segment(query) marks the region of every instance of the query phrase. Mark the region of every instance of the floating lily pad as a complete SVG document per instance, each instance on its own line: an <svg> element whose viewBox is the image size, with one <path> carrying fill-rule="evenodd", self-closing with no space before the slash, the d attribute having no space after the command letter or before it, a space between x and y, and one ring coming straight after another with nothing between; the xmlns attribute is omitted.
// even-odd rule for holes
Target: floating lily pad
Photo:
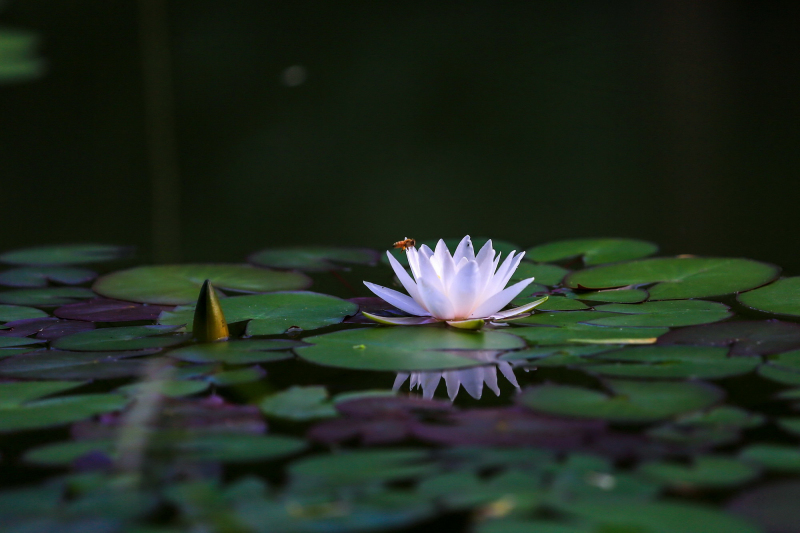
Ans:
<svg viewBox="0 0 800 533"><path fill-rule="evenodd" d="M592 355L616 349L617 347L613 345L554 345L552 346L546 346L536 347L518 351L508 352L500 356L498 359L508 361L530 360L535 361L555 355L562 355L580 357Z"/></svg>
<svg viewBox="0 0 800 533"><path fill-rule="evenodd" d="M16 407L26 402L39 399L54 394L80 386L84 382L68 381L47 381L43 382L31 381L26 382L22 382L0 383L0 409L6 409Z"/></svg>
<svg viewBox="0 0 800 533"><path fill-rule="evenodd" d="M646 301L649 297L649 293L643 289L608 289L610 290L592 291L585 291L570 293L568 297L586 301L614 303L640 303Z"/></svg>
<svg viewBox="0 0 800 533"><path fill-rule="evenodd" d="M624 500L616 502L602 501L580 500L563 506L566 511L595 524L595 531L614 533L646 533L762 533L760 529L746 521L729 515L712 508L689 503L665 501L632 503Z"/></svg>
<svg viewBox="0 0 800 533"><path fill-rule="evenodd" d="M546 520L527 520L512 518L503 518L485 521L478 523L474 529L474 533L529 533L533 532L540 533L594 533L597 531L592 525L584 524L563 523Z"/></svg>
<svg viewBox="0 0 800 533"><path fill-rule="evenodd" d="M585 265L595 265L637 259L654 254L659 249L655 244L644 241L632 239L616 239L599 238L595 239L575 239L559 241L536 246L527 250L528 258L533 261L546 262L560 261L581 256Z"/></svg>
<svg viewBox="0 0 800 533"><path fill-rule="evenodd" d="M464 331L441 327L389 328L376 327L341 331L303 339L313 345L295 348L295 352L303 358L315 364L363 370L384 370L407 371L458 368L480 365L486 363L457 354L478 350L510 350L524 347L524 343L519 337L506 333L494 331Z"/></svg>
<svg viewBox="0 0 800 533"><path fill-rule="evenodd" d="M738 301L747 307L768 313L792 316L800 316L800 276L781 279L763 287L750 291L742 293L737 296Z"/></svg>
<svg viewBox="0 0 800 533"><path fill-rule="evenodd" d="M794 350L769 356L766 363L759 368L758 372L762 377L788 385L800 385L800 350Z"/></svg>
<svg viewBox="0 0 800 533"><path fill-rule="evenodd" d="M414 479L425 477L437 472L440 468L434 463L430 462L428 452L423 449L408 449L374 450L361 450L349 451L337 454L315 455L301 459L289 465L288 472L292 483L297 486L313 488L318 491L327 486L339 486L358 485L368 482L377 483L395 480Z"/></svg>
<svg viewBox="0 0 800 533"><path fill-rule="evenodd" d="M193 380L168 380L161 383L158 394L171 398L178 398L198 394L207 390L211 384L207 381ZM116 392L135 397L142 389L142 383L134 383L116 389Z"/></svg>
<svg viewBox="0 0 800 533"><path fill-rule="evenodd" d="M228 387L258 381L266 375L266 371L256 365L251 367L216 372L204 378L210 383L220 387Z"/></svg>
<svg viewBox="0 0 800 533"><path fill-rule="evenodd" d="M595 319L589 319L587 323L606 326L622 326L679 327L710 323L720 321L733 316L727 306L721 303L698 300L670 300L664 301L647 302L636 304L610 304L595 306L596 312L615 313L620 314L615 316L600 316Z"/></svg>
<svg viewBox="0 0 800 533"><path fill-rule="evenodd" d="M526 261L522 261L510 279L510 283L512 283L533 277L538 284L549 286L553 286L560 283L569 270L559 266L545 263L533 263Z"/></svg>
<svg viewBox="0 0 800 533"><path fill-rule="evenodd" d="M266 397L259 404L262 411L269 416L298 421L302 421L339 416L338 413L330 399L324 386L295 386L283 391Z"/></svg>
<svg viewBox="0 0 800 533"><path fill-rule="evenodd" d="M550 296L548 299L537 307L537 311L568 311L585 310L590 308L588 305L575 299L568 298L563 296ZM512 305L515 307L521 306L541 298L541 295L517 298L512 301Z"/></svg>
<svg viewBox="0 0 800 533"><path fill-rule="evenodd" d="M216 288L230 291L255 293L299 289L307 288L312 281L302 273L269 270L248 265L230 264L183 264L175 265L145 266L117 272L98 278L93 287L95 291L105 297L136 302L166 305L182 305L195 303L203 283L207 279Z"/></svg>
<svg viewBox="0 0 800 533"><path fill-rule="evenodd" d="M76 287L50 287L46 288L22 289L4 292L0 292L0 303L23 306L46 307L55 307L73 303L81 300L96 297L95 293L91 289Z"/></svg>
<svg viewBox="0 0 800 533"><path fill-rule="evenodd" d="M800 473L800 449L796 446L769 444L756 444L744 448L739 454L740 459L760 466L768 470L772 471L792 473Z"/></svg>
<svg viewBox="0 0 800 533"><path fill-rule="evenodd" d="M80 244L76 245L63 245L38 247L16 250L0 254L0 262L17 265L27 265L48 266L82 264L102 262L118 259L130 254L131 248L122 246L90 244Z"/></svg>
<svg viewBox="0 0 800 533"><path fill-rule="evenodd" d="M27 403L13 408L0 410L0 432L8 432L42 428L66 424L80 420L99 414L120 410L126 405L127 400L124 396L116 394L86 394L60 397Z"/></svg>
<svg viewBox="0 0 800 533"><path fill-rule="evenodd" d="M40 339L34 339L23 337L0 336L0 348L5 348L38 344L45 342L44 340Z"/></svg>
<svg viewBox="0 0 800 533"><path fill-rule="evenodd" d="M610 393L571 386L548 383L526 389L519 398L521 404L535 410L551 414L585 418L596 418L615 422L628 423L648 422L666 419L679 414L708 407L722 399L725 394L719 389L703 382L646 382L615 380L606 381Z"/></svg>
<svg viewBox="0 0 800 533"><path fill-rule="evenodd" d="M495 252L501 252L504 257L513 251L521 251L523 247L506 241L492 239L492 246ZM401 264L407 266L408 264L406 253L398 249L391 249L390 252ZM425 239L423 240L417 239L417 250L423 245L426 245L434 251L439 239ZM444 241L451 253L454 253L462 238L445 238ZM476 255L488 239L484 237L470 238ZM388 264L388 260L384 254L381 254L381 261Z"/></svg>
<svg viewBox="0 0 800 533"><path fill-rule="evenodd" d="M759 476L761 470L751 464L734 458L721 456L698 456L689 464L684 464L672 462L651 462L640 465L637 471L647 477L676 488L688 488L693 487L704 488L708 487L713 488L728 487L740 485L750 481Z"/></svg>
<svg viewBox="0 0 800 533"><path fill-rule="evenodd" d="M784 417L779 419L778 422L779 426L784 430L795 435L800 436L800 418L788 418Z"/></svg>
<svg viewBox="0 0 800 533"><path fill-rule="evenodd" d="M530 316L509 321L514 324L525 324L543 326L569 327L578 325L580 323L588 322L593 319L599 319L603 317L613 316L613 314L589 310L585 311L555 312L538 312Z"/></svg>
<svg viewBox="0 0 800 533"><path fill-rule="evenodd" d="M71 285L76 285L89 282L97 276L95 272L87 269L70 267L53 267L43 266L41 267L25 267L8 270L0 272L0 285L30 288L45 287L52 281L60 284Z"/></svg>
<svg viewBox="0 0 800 533"><path fill-rule="evenodd" d="M759 357L727 357L728 349L723 347L693 346L672 346L655 345L630 347L620 350L607 352L597 355L593 360L616 361L616 364L595 364L585 370L590 372L607 376L641 378L680 379L694 378L717 379L743 374L753 371L761 362Z"/></svg>
<svg viewBox="0 0 800 533"><path fill-rule="evenodd" d="M800 347L800 324L770 320L766 321L738 321L687 327L672 331L660 337L658 344L683 344L696 345L731 346L731 355L767 355L792 350Z"/></svg>
<svg viewBox="0 0 800 533"><path fill-rule="evenodd" d="M0 322L12 322L18 320L47 317L49 315L42 310L31 307L12 305L0 305Z"/></svg>
<svg viewBox="0 0 800 533"><path fill-rule="evenodd" d="M273 435L257 435L223 432L210 434L205 433L191 434L175 438L168 436L161 438L156 435L155 442L151 444L160 449L170 450L185 460L198 461L245 462L274 459L300 452L307 447L306 442L297 438ZM113 459L115 455L115 441L110 440L64 442L47 445L31 450L25 454L24 459L32 463L53 466L66 465L91 452L100 452L108 455Z"/></svg>
<svg viewBox="0 0 800 533"><path fill-rule="evenodd" d="M8 336L23 337L35 335L37 339L52 340L64 336L80 332L94 329L94 324L82 321L66 320L60 319L53 317L44 317L19 320L6 323L4 330L0 331L0 336Z"/></svg>
<svg viewBox="0 0 800 533"><path fill-rule="evenodd" d="M706 411L696 412L681 416L676 420L676 424L687 426L704 426L725 427L748 428L758 427L764 423L766 419L763 414L753 413L737 407L725 405L714 408Z"/></svg>
<svg viewBox="0 0 800 533"><path fill-rule="evenodd" d="M168 353L170 357L195 363L221 362L228 364L250 364L277 361L291 358L295 355L289 351L292 347L303 346L303 342L281 339L266 339L254 340L237 340L225 342L195 344L173 350Z"/></svg>
<svg viewBox="0 0 800 533"><path fill-rule="evenodd" d="M136 350L152 348L161 348L181 343L189 339L185 334L171 334L181 326L161 326L149 325L147 326L130 326L110 328L104 328L78 333L57 339L52 343L52 347L64 350L85 351L95 351Z"/></svg>
<svg viewBox="0 0 800 533"><path fill-rule="evenodd" d="M595 267L575 272L565 278L565 285L572 288L593 289L601 289L644 284L655 284L647 288L652 300L667 300L718 296L748 290L768 283L779 275L780 270L777 266L746 259L685 257L683 258L655 258Z"/></svg>
<svg viewBox="0 0 800 533"><path fill-rule="evenodd" d="M662 335L668 332L669 328L642 327L638 328L628 327L608 327L579 324L566 327L517 327L512 330L513 334L523 338L537 345L553 345L573 343L602 344L652 344Z"/></svg>
<svg viewBox="0 0 800 533"><path fill-rule="evenodd" d="M357 305L333 296L305 291L278 292L221 299L220 303L227 322L231 323L249 321L246 331L247 335L270 335L281 334L292 328L311 330L341 323L346 316L353 315L359 310ZM162 314L159 320L159 324L176 325L186 325L187 329L191 330L194 306L185 306Z"/></svg>
<svg viewBox="0 0 800 533"><path fill-rule="evenodd" d="M0 363L0 375L17 378L34 379L75 379L79 380L100 379L110 379L139 376L143 373L145 361L136 359L130 361L129 358L152 354L158 350L146 350L131 352L72 352L56 350L32 352L3 359Z"/></svg>
<svg viewBox="0 0 800 533"><path fill-rule="evenodd" d="M54 310L54 315L60 318L93 322L114 322L135 321L156 320L163 311L173 310L171 306L150 305L103 298L94 298L87 301L65 305Z"/></svg>
<svg viewBox="0 0 800 533"><path fill-rule="evenodd" d="M295 269L309 271L325 271L339 268L343 264L376 264L380 256L376 251L362 248L353 248L329 246L299 246L297 247L273 248L257 252L248 258L249 262L259 266L281 269Z"/></svg>

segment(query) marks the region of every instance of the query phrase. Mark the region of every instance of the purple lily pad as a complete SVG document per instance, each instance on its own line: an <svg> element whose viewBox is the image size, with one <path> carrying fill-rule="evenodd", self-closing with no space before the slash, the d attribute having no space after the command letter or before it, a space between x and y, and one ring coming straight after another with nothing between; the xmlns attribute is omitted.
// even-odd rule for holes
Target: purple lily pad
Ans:
<svg viewBox="0 0 800 533"><path fill-rule="evenodd" d="M728 504L727 510L733 514L741 516L758 524L770 533L800 533L800 515L797 509L797 503L800 498L800 481L793 480L779 482L756 488L738 496Z"/></svg>
<svg viewBox="0 0 800 533"><path fill-rule="evenodd" d="M104 298L95 298L88 301L65 305L56 309L53 314L58 317L68 319L92 322L116 322L156 320L161 312L173 310L173 306L151 305Z"/></svg>
<svg viewBox="0 0 800 533"><path fill-rule="evenodd" d="M776 320L765 321L745 321L725 322L680 328L667 333L659 337L657 344L675 344L725 346L731 346L730 356L768 355L800 348L800 324L793 323Z"/></svg>
<svg viewBox="0 0 800 533"><path fill-rule="evenodd" d="M351 324L375 324L374 320L369 319L364 316L362 311L381 316L389 316L393 317L406 316L408 315L380 298L376 297L355 297L347 300L359 306L359 311L354 315L345 319L342 323Z"/></svg>
<svg viewBox="0 0 800 533"><path fill-rule="evenodd" d="M0 330L0 336L27 337L35 334L37 339L51 340L78 332L90 330L95 328L94 324L87 322L72 320L67 320L51 317L24 319L6 323L5 326L10 329Z"/></svg>
<svg viewBox="0 0 800 533"><path fill-rule="evenodd" d="M357 440L366 445L388 444L402 441L412 436L411 425L415 422L418 415L429 417L453 411L455 408L448 402L421 399L416 397L369 397L356 399L336 404L336 409L346 417L324 421L311 428L307 436L313 440L329 444Z"/></svg>

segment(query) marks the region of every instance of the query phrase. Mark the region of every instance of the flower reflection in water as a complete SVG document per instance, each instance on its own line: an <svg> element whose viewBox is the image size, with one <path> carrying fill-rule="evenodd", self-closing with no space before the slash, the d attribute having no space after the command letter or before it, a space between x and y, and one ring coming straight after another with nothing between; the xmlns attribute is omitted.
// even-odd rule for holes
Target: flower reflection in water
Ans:
<svg viewBox="0 0 800 533"><path fill-rule="evenodd" d="M397 391L409 379L409 390L422 389L424 399L432 399L442 378L444 378L448 395L451 401L455 399L461 386L475 399L480 399L483 392L484 385L498 396L500 392L497 374L497 370L518 390L520 388L510 363L505 361L495 361L498 352L474 352L470 357L490 363L484 366L473 367L455 370L414 372L404 372L398 373L394 383L393 390Z"/></svg>

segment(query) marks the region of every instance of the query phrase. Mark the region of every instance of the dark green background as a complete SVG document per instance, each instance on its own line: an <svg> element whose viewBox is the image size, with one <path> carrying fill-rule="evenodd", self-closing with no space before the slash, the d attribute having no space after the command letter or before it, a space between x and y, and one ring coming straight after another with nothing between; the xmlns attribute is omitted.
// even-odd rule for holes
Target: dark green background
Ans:
<svg viewBox="0 0 800 533"><path fill-rule="evenodd" d="M798 171L800 160L799 2L569 2L427 1L379 2L231 0L171 0L167 1L180 189L173 199L181 246L169 253L180 260L239 260L248 253L270 245L323 242L384 247L403 237L486 235L527 245L564 237L629 236L655 240L668 253L744 256L775 262L798 274ZM153 232L152 182L148 161L137 1L15 0L0 15L4 26L33 29L41 33L50 72L40 81L0 87L0 215L3 249L41 243L92 241L137 244L144 259L153 259L154 242L169 240L162 227ZM293 88L281 83L281 72L295 64L308 71L306 82Z"/></svg>

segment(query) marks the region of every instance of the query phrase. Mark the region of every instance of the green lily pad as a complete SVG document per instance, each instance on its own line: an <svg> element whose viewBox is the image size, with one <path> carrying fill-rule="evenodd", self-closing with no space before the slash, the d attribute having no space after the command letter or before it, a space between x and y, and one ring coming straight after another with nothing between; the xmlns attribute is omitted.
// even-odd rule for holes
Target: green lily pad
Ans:
<svg viewBox="0 0 800 533"><path fill-rule="evenodd" d="M573 311L590 309L589 305L575 299L568 298L563 296L550 296L547 301L536 307L537 311ZM517 298L512 301L512 305L516 307L524 305L542 297L541 295L528 297Z"/></svg>
<svg viewBox="0 0 800 533"><path fill-rule="evenodd" d="M302 273L269 270L248 265L230 264L182 264L174 265L142 266L109 274L98 279L92 288L98 293L109 298L136 302L169 305L195 304L204 280L209 280L215 288L232 291L256 293L300 289L308 287L312 281Z"/></svg>
<svg viewBox="0 0 800 533"><path fill-rule="evenodd" d="M333 296L305 291L278 292L221 299L220 303L227 322L232 323L250 320L247 326L247 335L272 335L284 333L291 328L310 330L341 323L345 317L355 314L358 310L358 305ZM186 306L163 312L159 319L159 324L176 325L186 325L187 329L191 330L195 306Z"/></svg>
<svg viewBox="0 0 800 533"><path fill-rule="evenodd" d="M582 257L585 266L624 261L641 258L654 254L659 249L655 244L644 241L632 239L618 239L598 238L596 239L575 239L559 241L536 246L527 250L527 255L530 260L541 262L548 262L559 261L576 257Z"/></svg>
<svg viewBox="0 0 800 533"><path fill-rule="evenodd" d="M292 485L298 488L312 489L316 492L328 486L338 486L361 485L365 483L378 483L396 480L421 478L437 473L440 467L429 461L429 454L425 449L405 449L377 450L360 450L348 451L337 454L315 455L298 460L288 466L288 471Z"/></svg>
<svg viewBox="0 0 800 533"><path fill-rule="evenodd" d="M735 458L720 456L702 456L694 458L690 464L683 464L672 462L651 462L640 465L636 471L644 476L673 487L680 488L717 488L737 486L748 482L759 476L760 469L747 462Z"/></svg>
<svg viewBox="0 0 800 533"><path fill-rule="evenodd" d="M586 533L597 533L593 526L586 524L582 525L580 524L560 523L547 520L525 520L518 518L503 518L485 521L478 523L474 529L474 533Z"/></svg>
<svg viewBox="0 0 800 533"><path fill-rule="evenodd" d="M500 252L504 257L513 251L521 251L523 247L506 241L492 239L492 246L495 252ZM406 253L398 249L390 249L389 252L403 265L407 266L408 264ZM485 244L488 239L484 237L470 238L476 255ZM416 239L418 250L422 245L426 245L434 251L439 239L423 239L425 240ZM462 238L445 238L444 241L451 253L454 253ZM388 264L388 259L381 253L381 261Z"/></svg>
<svg viewBox="0 0 800 533"><path fill-rule="evenodd" d="M642 327L638 328L628 327L608 327L578 324L567 327L548 327L544 326L532 327L516 327L512 330L513 334L523 338L537 345L553 345L575 343L598 344L653 344L659 336L668 332L669 328Z"/></svg>
<svg viewBox="0 0 800 533"><path fill-rule="evenodd" d="M0 410L0 432L9 432L43 428L71 423L100 414L120 410L125 406L128 400L124 396L117 394L87 394L52 398L28 403L12 408Z"/></svg>
<svg viewBox="0 0 800 533"><path fill-rule="evenodd" d="M780 472L795 473L800 473L800 449L796 446L769 444L755 444L742 449L738 456L740 459L760 466L767 470Z"/></svg>
<svg viewBox="0 0 800 533"><path fill-rule="evenodd" d="M681 416L675 421L677 425L686 426L708 426L723 427L750 428L757 427L765 423L766 417L762 414L750 412L740 408L726 405L704 411L691 413Z"/></svg>
<svg viewBox="0 0 800 533"><path fill-rule="evenodd" d="M195 363L203 363L220 362L228 364L249 364L262 363L283 360L294 357L294 353L287 351L291 348L304 345L302 342L285 339L253 339L251 340L237 340L225 342L195 344L169 351L167 355L172 358Z"/></svg>
<svg viewBox="0 0 800 533"><path fill-rule="evenodd" d="M143 373L145 361L140 359L128 360L128 358L151 354L158 350L149 350L133 352L74 352L53 350L31 352L0 361L0 375L16 378L33 379L72 379L76 380L111 379L138 376Z"/></svg>
<svg viewBox="0 0 800 533"><path fill-rule="evenodd" d="M595 306L595 311L620 314L615 316L601 316L597 318L588 320L587 323L605 326L622 326L677 327L703 324L721 321L732 316L728 306L721 303L698 300L669 300L663 301L646 302L637 304L610 304Z"/></svg>
<svg viewBox="0 0 800 533"><path fill-rule="evenodd" d="M181 326L149 326L132 326L104 328L81 332L56 339L51 345L55 348L64 350L85 351L97 351L136 350L152 348L160 348L174 345L187 341L188 337L183 334L171 334Z"/></svg>
<svg viewBox="0 0 800 533"><path fill-rule="evenodd" d="M48 266L82 264L102 262L118 259L127 255L131 252L131 248L122 246L90 244L79 244L77 245L63 245L36 247L11 251L0 254L0 262L17 265L27 265Z"/></svg>
<svg viewBox="0 0 800 533"><path fill-rule="evenodd" d="M800 276L781 279L763 287L739 294L737 298L740 303L753 309L773 314L793 316L800 316Z"/></svg>
<svg viewBox="0 0 800 533"><path fill-rule="evenodd" d="M778 419L778 423L781 428L786 431L793 434L800 436L800 418L787 418L786 417Z"/></svg>
<svg viewBox="0 0 800 533"><path fill-rule="evenodd" d="M97 295L91 290L86 288L76 287L48 287L44 288L22 289L4 292L0 292L0 303L22 306L47 307L56 307L77 302L84 299L94 298Z"/></svg>
<svg viewBox="0 0 800 533"><path fill-rule="evenodd" d="M800 349L768 356L766 363L759 367L758 372L760 376L770 380L789 385L800 385Z"/></svg>
<svg viewBox="0 0 800 533"><path fill-rule="evenodd" d="M210 375L205 378L208 382L219 387L226 387L258 381L264 377L266 372L258 366L247 368L243 368L216 372Z"/></svg>
<svg viewBox="0 0 800 533"><path fill-rule="evenodd" d="M97 275L95 272L87 269L71 267L62 267L41 266L37 267L23 267L0 272L0 285L31 288L41 287L45 287L52 281L60 284L71 285L75 285L85 283L94 279Z"/></svg>
<svg viewBox="0 0 800 533"><path fill-rule="evenodd" d="M458 352L519 349L525 346L520 338L510 334L496 331L469 331L438 327L418 327L412 328L376 327L346 330L307 338L303 340L313 345L295 348L295 352L307 361L320 365L365 370L382 370L409 371L460 368L485 364L481 361L458 355Z"/></svg>
<svg viewBox="0 0 800 533"><path fill-rule="evenodd" d="M271 248L257 252L248 258L249 262L259 266L281 269L295 269L307 271L325 271L340 268L340 264L377 264L380 255L372 250L360 248L353 248L330 246L299 246L297 247Z"/></svg>
<svg viewBox="0 0 800 533"><path fill-rule="evenodd" d="M24 403L41 398L80 386L84 382L66 381L47 381L43 382L31 381L26 382L22 382L0 383L0 409L6 409L19 406Z"/></svg>
<svg viewBox="0 0 800 533"><path fill-rule="evenodd" d="M534 361L556 355L562 355L578 357L583 357L616 349L619 347L612 345L554 345L552 346L543 346L505 353L497 359L502 360L509 361L530 360Z"/></svg>
<svg viewBox="0 0 800 533"><path fill-rule="evenodd" d="M194 395L206 391L210 385L209 381L189 380L167 380L162 383L158 394L171 398L177 398ZM134 398L142 389L142 383L133 383L116 389L117 392Z"/></svg>
<svg viewBox="0 0 800 533"><path fill-rule="evenodd" d="M47 341L40 339L30 338L24 337L20 337L0 336L0 348L6 348L13 347L30 345L35 344L41 344Z"/></svg>
<svg viewBox="0 0 800 533"><path fill-rule="evenodd" d="M512 283L533 277L538 284L549 286L558 285L570 271L560 266L543 263L533 263L526 261L522 261L510 279L510 283Z"/></svg>
<svg viewBox="0 0 800 533"><path fill-rule="evenodd" d="M615 303L640 303L646 301L649 297L649 293L643 289L610 289L608 290L582 292L575 292L568 295L569 298L574 298L585 301Z"/></svg>
<svg viewBox="0 0 800 533"><path fill-rule="evenodd" d="M49 316L45 311L31 307L12 305L0 305L0 322L10 322L18 320L37 318L41 318Z"/></svg>
<svg viewBox="0 0 800 533"><path fill-rule="evenodd" d="M728 357L728 349L723 347L654 345L629 347L621 350L606 352L598 355L592 359L604 361L615 361L615 364L597 364L585 369L590 372L607 376L641 378L680 379L694 378L717 379L748 373L756 369L760 363L760 357Z"/></svg>
<svg viewBox="0 0 800 533"><path fill-rule="evenodd" d="M221 433L207 434L199 433L173 437L156 435L151 445L159 449L170 450L185 460L198 461L245 462L276 459L300 452L307 447L307 443L301 439L285 436L231 433ZM80 457L92 452L101 452L114 459L116 454L116 442L112 440L90 440L61 442L32 449L23 456L24 460L31 463L52 466L68 465Z"/></svg>
<svg viewBox="0 0 800 533"><path fill-rule="evenodd" d="M747 259L682 257L684 258L657 258L600 266L574 272L565 278L565 285L572 288L601 289L644 284L655 284L648 288L651 300L668 300L717 296L744 291L766 284L778 276L780 269L776 266Z"/></svg>
<svg viewBox="0 0 800 533"><path fill-rule="evenodd" d="M723 398L724 394L721 389L702 382L645 382L618 380L610 380L606 382L609 393L572 386L549 383L526 389L519 398L520 404L535 410L551 414L584 418L595 418L623 423L642 423L666 419L684 413L709 407Z"/></svg>
<svg viewBox="0 0 800 533"><path fill-rule="evenodd" d="M262 411L269 416L298 421L304 421L339 416L324 386L293 386L286 390L266 397L259 404Z"/></svg>
<svg viewBox="0 0 800 533"><path fill-rule="evenodd" d="M746 521L710 507L675 501L639 502L620 501L616 502L606 501L599 502L588 500L563 505L564 510L595 524L595 531L613 533L763 533L760 529Z"/></svg>

